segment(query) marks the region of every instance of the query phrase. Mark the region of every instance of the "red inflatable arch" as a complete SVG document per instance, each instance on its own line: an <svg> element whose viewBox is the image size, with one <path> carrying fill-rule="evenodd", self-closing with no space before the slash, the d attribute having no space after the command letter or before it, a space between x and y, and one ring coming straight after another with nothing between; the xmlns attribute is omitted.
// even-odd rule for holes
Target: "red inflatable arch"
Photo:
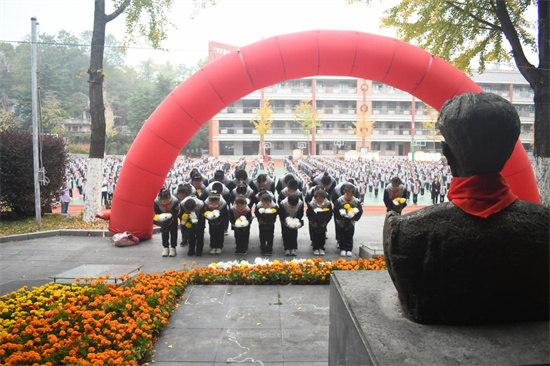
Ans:
<svg viewBox="0 0 550 366"><path fill-rule="evenodd" d="M438 110L445 100L465 92L482 92L481 88L463 73L438 57L410 44L392 38L352 31L315 30L277 36L251 44L229 54L205 66L180 85L167 97L146 122L137 136L124 162L113 199L109 230L113 232L130 231L142 239L152 238L153 202L178 154L200 127L225 107L256 90L287 80L319 75L334 76L348 76L378 81L408 92ZM514 192L523 200L539 202L539 194L531 165L520 141L504 169L503 173Z"/></svg>

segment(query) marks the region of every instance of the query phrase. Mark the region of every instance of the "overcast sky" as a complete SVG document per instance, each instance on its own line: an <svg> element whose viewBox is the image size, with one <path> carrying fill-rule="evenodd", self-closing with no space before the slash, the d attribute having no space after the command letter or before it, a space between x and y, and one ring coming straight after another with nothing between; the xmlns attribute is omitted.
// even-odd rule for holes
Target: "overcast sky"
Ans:
<svg viewBox="0 0 550 366"><path fill-rule="evenodd" d="M345 0L219 0L219 4L200 11L196 17L192 20L193 5L191 0L174 0L174 5L169 19L178 27L170 31L168 40L162 44L169 52L153 50L144 45L138 46L128 51L127 62L135 65L140 59L152 58L157 64L169 60L175 64L195 65L198 60L207 56L209 39L237 46L243 46L265 38L287 33L317 29L352 30L391 36L395 36L395 30L379 27L382 11L397 0L373 0L373 5L357 4L347 5ZM19 41L31 33L31 16L37 17L39 24L39 32L52 35L63 29L77 35L86 30L92 30L94 0L0 0L0 41ZM114 35L121 42L124 37L124 20L118 18L107 25L107 32Z"/></svg>

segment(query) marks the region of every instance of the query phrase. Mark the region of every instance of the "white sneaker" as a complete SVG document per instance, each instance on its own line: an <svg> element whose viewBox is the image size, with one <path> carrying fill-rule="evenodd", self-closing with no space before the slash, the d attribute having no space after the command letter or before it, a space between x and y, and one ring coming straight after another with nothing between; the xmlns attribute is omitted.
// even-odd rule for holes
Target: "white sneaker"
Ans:
<svg viewBox="0 0 550 366"><path fill-rule="evenodd" d="M285 250L285 256L289 256L292 255L290 250Z"/></svg>
<svg viewBox="0 0 550 366"><path fill-rule="evenodd" d="M291 251L291 255L294 256L298 255L297 254L297 250L296 249L292 249Z"/></svg>
<svg viewBox="0 0 550 366"><path fill-rule="evenodd" d="M162 253L162 257L167 257L169 254L169 249L168 247L164 247Z"/></svg>
<svg viewBox="0 0 550 366"><path fill-rule="evenodd" d="M210 255L215 255L216 253L216 249L214 248L212 248L209 252Z"/></svg>
<svg viewBox="0 0 550 366"><path fill-rule="evenodd" d="M326 255L325 254L325 251L322 249L319 250L319 255L322 256Z"/></svg>
<svg viewBox="0 0 550 366"><path fill-rule="evenodd" d="M346 255L346 251L342 250L340 252L340 256L345 257Z"/></svg>
<svg viewBox="0 0 550 366"><path fill-rule="evenodd" d="M215 254L222 254L222 249L221 248L217 248L215 252Z"/></svg>
<svg viewBox="0 0 550 366"><path fill-rule="evenodd" d="M351 251L347 251L346 254L347 257L352 257L352 253L353 254Z"/></svg>
<svg viewBox="0 0 550 366"><path fill-rule="evenodd" d="M171 257L175 257L177 253L176 252L176 248L170 248L169 252L169 256Z"/></svg>
<svg viewBox="0 0 550 366"><path fill-rule="evenodd" d="M318 250L314 250L313 254L317 256L318 255L320 255L320 251Z"/></svg>

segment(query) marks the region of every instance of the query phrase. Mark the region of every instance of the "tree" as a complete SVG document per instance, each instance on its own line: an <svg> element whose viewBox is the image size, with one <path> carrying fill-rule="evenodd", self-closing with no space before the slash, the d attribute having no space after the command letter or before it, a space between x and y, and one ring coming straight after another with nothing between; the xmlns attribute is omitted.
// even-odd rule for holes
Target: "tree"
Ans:
<svg viewBox="0 0 550 366"><path fill-rule="evenodd" d="M46 133L56 134L62 136L66 134L64 129L62 123L65 117L65 113L60 107L60 103L56 96L50 93L49 93L42 97L41 106L41 111L43 131Z"/></svg>
<svg viewBox="0 0 550 366"><path fill-rule="evenodd" d="M304 136L308 135L308 155L311 150L310 133L313 128L320 127L322 126L321 119L319 117L322 112L322 110L315 112L311 104L311 100L301 100L299 104L295 106L295 113L291 113L295 122L301 125L303 132Z"/></svg>
<svg viewBox="0 0 550 366"><path fill-rule="evenodd" d="M353 127L349 127L354 130L356 135L362 139L362 147L366 147L366 138L372 135L373 131L373 125L375 124L376 120L369 121L367 120L366 119L365 113L362 113L361 118L361 120L351 123L355 126Z"/></svg>
<svg viewBox="0 0 550 366"><path fill-rule="evenodd" d="M396 28L398 36L407 42L414 41L418 46L443 58L462 70L469 70L474 62L479 62L479 69L483 72L486 62L492 61L501 62L514 61L517 68L533 89L535 108L534 139L535 170L543 204L550 207L550 23L550 2L546 0L428 0L424 1L408 0L401 0L399 4L387 10L381 22L384 26ZM526 56L526 49L538 53L538 66L533 65ZM537 16L536 21L529 21L528 12L536 6ZM370 4L372 0L348 0L348 3L359 2Z"/></svg>
<svg viewBox="0 0 550 366"><path fill-rule="evenodd" d="M96 213L101 211L101 202L100 193L102 178L104 153L106 144L106 130L105 109L103 91L103 84L105 76L104 69L104 55L106 31L106 25L123 14L125 15L126 35L125 45L135 43L138 37L144 38L155 48L159 48L162 41L167 38L165 28L170 24L165 16L170 13L173 0L154 0L150 1L132 0L113 0L114 11L107 15L105 11L105 0L95 0L94 21L91 44L90 65L88 70L89 78L90 111L91 119L91 134L87 191L88 198L85 203L83 221L92 221Z"/></svg>
<svg viewBox="0 0 550 366"><path fill-rule="evenodd" d="M0 206L7 208L12 214L12 218L17 219L33 217L35 213L33 163L33 150L32 133L10 130L0 132L0 165L1 169L0 180ZM63 139L47 135L42 140L42 151L43 163L49 183L41 187L41 213L50 211L52 202L65 178L65 169L67 162L67 155Z"/></svg>
<svg viewBox="0 0 550 366"><path fill-rule="evenodd" d="M256 110L256 118L249 121L255 126L257 131L260 136L260 154L262 157L265 153L264 146L264 142L265 136L271 129L273 121L271 117L273 113L272 108L267 97L266 99L265 97L263 106Z"/></svg>
<svg viewBox="0 0 550 366"><path fill-rule="evenodd" d="M426 106L423 112L427 115L427 120L422 122L422 126L425 131L427 131L426 138L433 141L440 140L441 136L436 126L438 116L438 112L432 107Z"/></svg>
<svg viewBox="0 0 550 366"><path fill-rule="evenodd" d="M182 151L187 155L191 156L200 157L202 154L202 150L208 150L209 140L208 142L209 136L209 126L206 122L197 132L189 142L185 146Z"/></svg>

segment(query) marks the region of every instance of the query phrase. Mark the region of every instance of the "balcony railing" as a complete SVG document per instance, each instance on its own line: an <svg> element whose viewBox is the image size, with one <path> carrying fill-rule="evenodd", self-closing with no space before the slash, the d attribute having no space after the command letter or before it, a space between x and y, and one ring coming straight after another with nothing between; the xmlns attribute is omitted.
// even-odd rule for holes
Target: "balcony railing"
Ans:
<svg viewBox="0 0 550 366"><path fill-rule="evenodd" d="M373 137L380 136L411 136L411 131L409 129L374 128L372 135ZM337 136L354 134L354 130L350 128L321 128L323 127L317 129L317 134L326 136L331 135ZM220 127L219 132L221 135L240 134L257 134L257 130L253 127L234 127L228 128ZM302 136L303 132L301 128L290 127L286 128L273 128L267 133L271 135L298 135ZM420 129L415 129L415 138L426 138L429 136L435 136L437 140L441 136L434 134L434 130Z"/></svg>

